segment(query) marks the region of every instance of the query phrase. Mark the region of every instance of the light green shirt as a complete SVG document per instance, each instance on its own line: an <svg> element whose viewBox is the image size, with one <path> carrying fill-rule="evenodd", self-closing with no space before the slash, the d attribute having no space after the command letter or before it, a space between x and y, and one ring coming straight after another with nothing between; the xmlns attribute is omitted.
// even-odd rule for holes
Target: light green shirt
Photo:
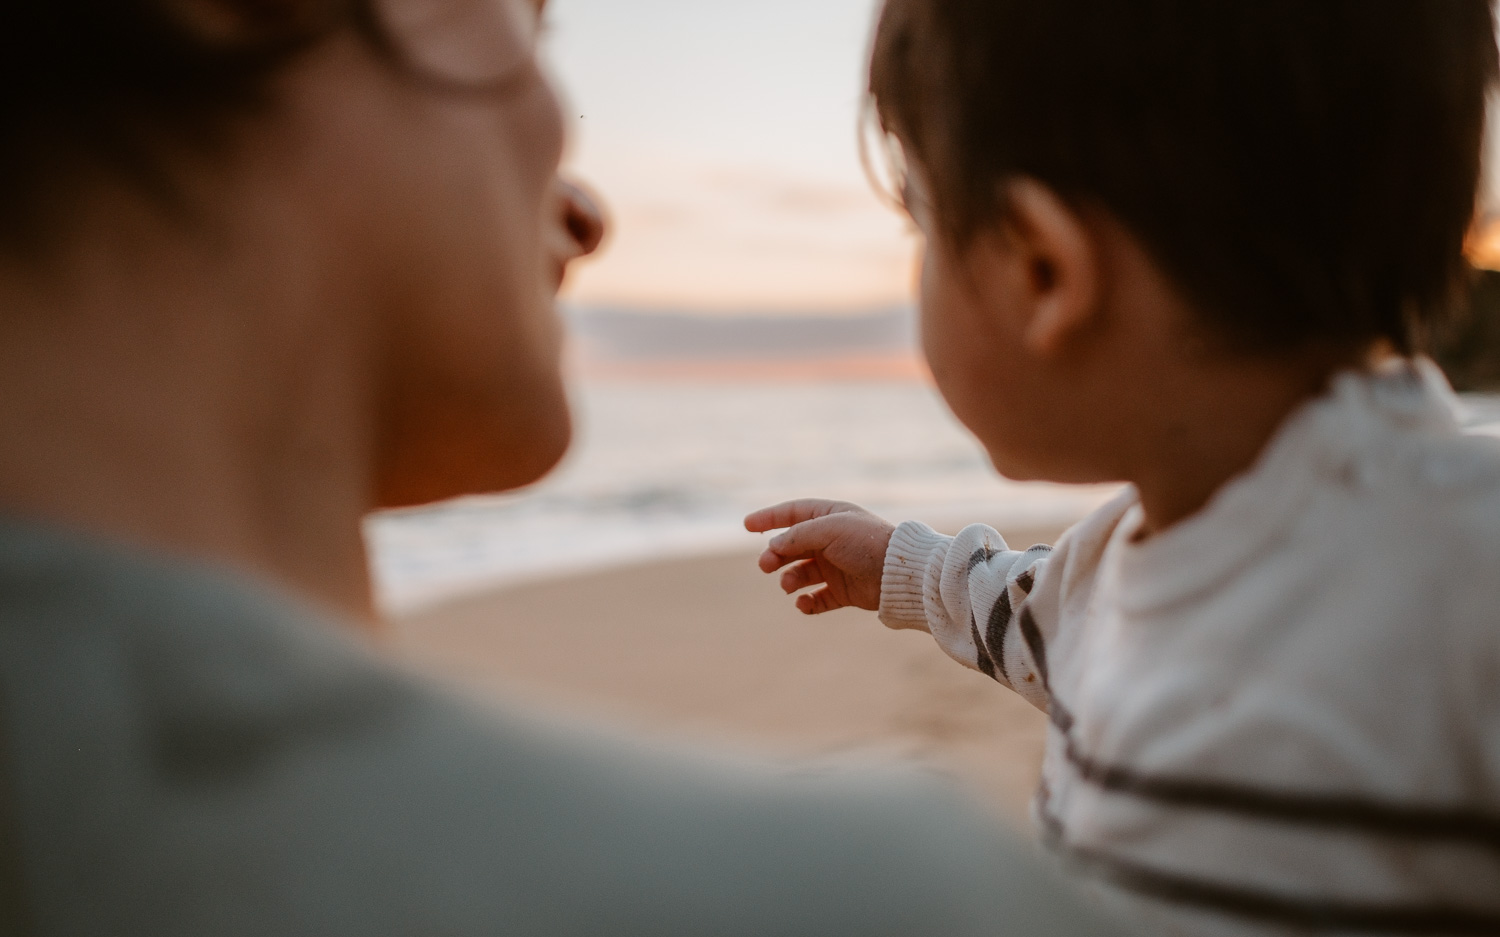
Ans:
<svg viewBox="0 0 1500 937"><path fill-rule="evenodd" d="M909 774L788 774L664 753L477 707L382 662L336 623L230 574L140 555L39 528L0 523L0 712L4 749L0 927L38 935L328 937L347 935L808 935L812 937L1013 934L1037 937L1107 933L1032 858L944 785Z"/></svg>

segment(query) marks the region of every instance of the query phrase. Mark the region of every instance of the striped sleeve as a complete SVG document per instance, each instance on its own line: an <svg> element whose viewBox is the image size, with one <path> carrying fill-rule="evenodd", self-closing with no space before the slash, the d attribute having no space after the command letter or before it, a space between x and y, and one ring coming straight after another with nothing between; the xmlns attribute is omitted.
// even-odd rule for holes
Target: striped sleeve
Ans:
<svg viewBox="0 0 1500 937"><path fill-rule="evenodd" d="M1028 610L1028 604L1047 565L1052 548L1038 545L1023 551L1012 551L995 529L974 524L953 537L942 536L924 524L909 521L896 528L885 557L880 614L888 628L928 630L949 656L1007 686L1044 711L1049 703L1046 681L1045 645L1049 637Z"/></svg>

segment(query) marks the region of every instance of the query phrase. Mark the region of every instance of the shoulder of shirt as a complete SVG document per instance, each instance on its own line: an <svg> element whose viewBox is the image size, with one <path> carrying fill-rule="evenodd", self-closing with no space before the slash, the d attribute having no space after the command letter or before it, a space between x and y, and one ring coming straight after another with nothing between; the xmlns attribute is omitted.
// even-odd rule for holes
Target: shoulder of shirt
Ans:
<svg viewBox="0 0 1500 937"><path fill-rule="evenodd" d="M1372 447L1371 451L1327 479L1327 487L1358 509L1358 513L1376 524L1387 545L1403 544L1420 553L1446 553L1448 558L1461 560L1470 550L1486 549L1492 558L1500 548L1500 438L1448 432L1406 433Z"/></svg>
<svg viewBox="0 0 1500 937"><path fill-rule="evenodd" d="M1369 447L1358 459L1325 473L1289 547L1309 564L1308 569L1334 576L1329 585L1346 576L1391 597L1390 614L1409 615L1414 605L1423 607L1423 628L1488 635L1492 616L1478 611L1500 606L1500 577L1493 574L1500 547L1500 439L1445 430L1393 434Z"/></svg>
<svg viewBox="0 0 1500 937"><path fill-rule="evenodd" d="M12 732L35 742L10 751L21 811L33 832L39 869L76 867L74 847L92 856L79 874L37 883L42 902L55 885L54 909L80 888L97 899L69 913L138 915L85 921L84 930L173 934L172 921L213 933L520 932L642 934L978 934L990 931L996 899L1046 909L1033 933L1093 933L1088 917L967 799L930 777L891 770L781 772L747 762L712 758L482 705L390 665L310 609L229 575L57 535L0 527L0 685L6 685ZM63 777L50 769L60 757L71 766ZM153 857L143 877L139 856Z"/></svg>

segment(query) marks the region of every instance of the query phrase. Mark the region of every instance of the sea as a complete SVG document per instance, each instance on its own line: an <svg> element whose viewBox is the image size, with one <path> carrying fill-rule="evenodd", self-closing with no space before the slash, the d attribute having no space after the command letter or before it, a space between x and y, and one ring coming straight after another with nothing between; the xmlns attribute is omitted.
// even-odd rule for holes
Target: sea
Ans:
<svg viewBox="0 0 1500 937"><path fill-rule="evenodd" d="M575 443L560 468L540 483L519 493L461 499L430 507L375 515L365 525L378 599L386 613L401 615L466 595L526 580L717 551L754 551L765 537L744 531L741 518L752 510L794 497L825 497L859 503L892 520L918 519L949 530L975 520L1013 529L1068 524L1114 495L1118 487L1015 483L997 475L974 438L957 422L919 370L909 310L893 309L852 317L703 317L573 312ZM1469 423L1500 435L1500 396L1466 396Z"/></svg>
<svg viewBox="0 0 1500 937"><path fill-rule="evenodd" d="M753 550L764 538L744 531L740 522L747 512L785 499L814 496L857 502L891 519L921 519L947 528L972 520L1024 528L1069 522L1111 497L1116 488L1010 482L996 475L977 443L951 416L934 390L918 380L816 382L586 381L574 391L578 430L574 448L557 472L531 489L516 494L462 499L428 508L377 515L367 525L378 595L388 613L403 614L462 595L523 580L714 551ZM1471 397L1472 422L1500 433L1500 397Z"/></svg>
<svg viewBox="0 0 1500 937"><path fill-rule="evenodd" d="M516 494L462 499L427 508L376 515L366 525L379 601L387 612L401 615L444 600L522 580L713 551L752 550L765 538L743 530L742 519L751 510L792 498L815 496L856 502L894 520L916 518L947 527L965 519L1029 527L1070 521L1109 498L1116 488L1017 483L999 478L975 440L959 425L930 386L914 380L802 382L668 381L585 381L574 388L575 444L556 473L532 488Z"/></svg>

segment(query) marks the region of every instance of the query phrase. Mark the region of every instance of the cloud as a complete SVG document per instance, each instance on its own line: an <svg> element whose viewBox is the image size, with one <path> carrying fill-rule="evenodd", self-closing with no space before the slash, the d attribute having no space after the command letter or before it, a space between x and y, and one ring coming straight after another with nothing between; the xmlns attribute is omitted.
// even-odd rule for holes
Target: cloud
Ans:
<svg viewBox="0 0 1500 937"><path fill-rule="evenodd" d="M570 298L588 303L699 308L839 309L904 301L911 294L913 242L904 219L884 205L856 174L852 180L806 168L752 165L665 153L612 159L589 174L611 208L615 231L605 255L582 270L569 289Z"/></svg>
<svg viewBox="0 0 1500 937"><path fill-rule="evenodd" d="M852 186L845 180L818 179L806 173L801 174L750 167L715 167L705 172L701 180L706 187L724 197L741 199L761 206L767 210L803 215L837 215L867 211L877 202L867 187Z"/></svg>

